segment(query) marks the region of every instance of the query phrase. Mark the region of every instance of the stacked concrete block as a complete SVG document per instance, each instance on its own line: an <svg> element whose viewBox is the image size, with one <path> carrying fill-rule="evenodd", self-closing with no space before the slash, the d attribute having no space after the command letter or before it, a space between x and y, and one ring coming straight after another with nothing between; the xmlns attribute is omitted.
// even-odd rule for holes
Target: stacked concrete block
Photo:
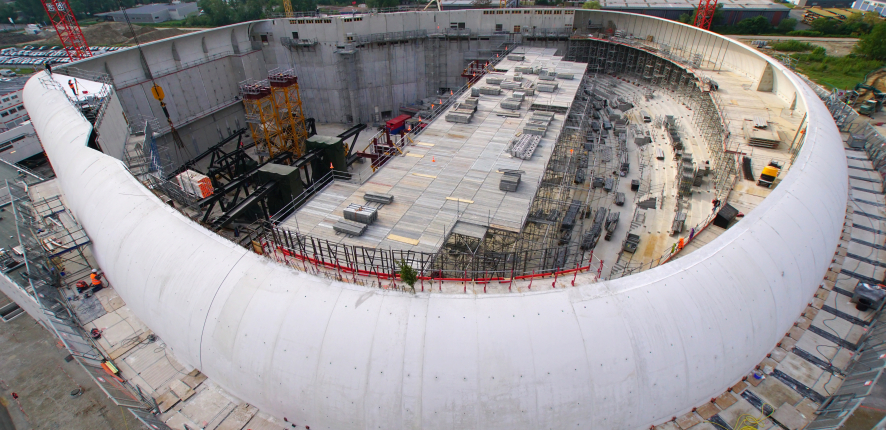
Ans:
<svg viewBox="0 0 886 430"><path fill-rule="evenodd" d="M556 78L560 79L569 80L573 80L574 78L574 74L572 73L568 73L556 72Z"/></svg>
<svg viewBox="0 0 886 430"><path fill-rule="evenodd" d="M488 84L495 85L499 85L504 81L504 77L491 76L493 77L487 77L486 79L486 83Z"/></svg>
<svg viewBox="0 0 886 430"><path fill-rule="evenodd" d="M507 56L507 59L513 61L524 61L525 57L523 54L512 54Z"/></svg>
<svg viewBox="0 0 886 430"><path fill-rule="evenodd" d="M511 110L519 110L521 106L522 102L522 100L515 99L511 98L512 99L506 99L501 102L500 105L501 108Z"/></svg>
<svg viewBox="0 0 886 430"><path fill-rule="evenodd" d="M514 68L515 72L518 72L524 74L534 74L533 68L531 67L522 66L518 66Z"/></svg>
<svg viewBox="0 0 886 430"><path fill-rule="evenodd" d="M518 187L521 180L521 173L517 172L505 172L502 177L500 183L500 190L505 191L512 192L516 191Z"/></svg>
<svg viewBox="0 0 886 430"><path fill-rule="evenodd" d="M541 83L541 82L537 84L536 89L540 92L554 92L558 89L558 85L556 82L546 83Z"/></svg>
<svg viewBox="0 0 886 430"><path fill-rule="evenodd" d="M364 205L354 204L353 203L344 209L343 214L346 220L358 222L364 224L371 224L377 219L378 213L377 209L374 207Z"/></svg>
<svg viewBox="0 0 886 430"><path fill-rule="evenodd" d="M501 90L500 88L490 87L481 87L479 88L479 92L480 94L489 95L499 95L501 94Z"/></svg>
<svg viewBox="0 0 886 430"><path fill-rule="evenodd" d="M501 87L502 89L511 90L518 90L522 88L522 84L520 82L510 81L506 81L501 83Z"/></svg>

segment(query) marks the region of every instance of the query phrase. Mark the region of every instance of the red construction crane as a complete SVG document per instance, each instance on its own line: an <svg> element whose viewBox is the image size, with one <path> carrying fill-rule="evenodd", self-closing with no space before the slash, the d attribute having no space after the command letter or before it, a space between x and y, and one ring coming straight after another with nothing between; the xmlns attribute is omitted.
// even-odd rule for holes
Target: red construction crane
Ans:
<svg viewBox="0 0 886 430"><path fill-rule="evenodd" d="M40 0L53 25L70 60L74 61L93 56L92 55L84 36L67 0Z"/></svg>
<svg viewBox="0 0 886 430"><path fill-rule="evenodd" d="M698 5L696 17L694 25L699 28L709 30L715 14L717 7L718 0L700 0Z"/></svg>

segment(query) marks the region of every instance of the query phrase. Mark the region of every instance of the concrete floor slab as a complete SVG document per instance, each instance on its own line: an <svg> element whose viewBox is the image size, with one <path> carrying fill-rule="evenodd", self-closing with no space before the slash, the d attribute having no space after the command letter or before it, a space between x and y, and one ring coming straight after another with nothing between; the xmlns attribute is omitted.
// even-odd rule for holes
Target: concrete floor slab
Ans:
<svg viewBox="0 0 886 430"><path fill-rule="evenodd" d="M730 407L725 410L721 411L719 415L729 426L733 426L737 424L741 416L746 414L756 418L760 419L764 416L759 409L756 408L744 399L741 399ZM760 428L770 428L773 424L768 420L762 420Z"/></svg>
<svg viewBox="0 0 886 430"><path fill-rule="evenodd" d="M769 376L758 385L751 390L770 405L779 405L783 403L795 404L801 400L803 396L773 377Z"/></svg>
<svg viewBox="0 0 886 430"><path fill-rule="evenodd" d="M787 355L777 368L779 370L803 384L810 387L816 383L824 371L820 368L807 361L795 354L792 353Z"/></svg>
<svg viewBox="0 0 886 430"><path fill-rule="evenodd" d="M0 378L0 405L0 415L6 409L16 429L107 429L111 430L134 429L138 426L132 416L125 414L102 392L76 362L69 362L64 359L68 352L57 347L57 339L28 315L23 315L7 323L0 323ZM10 392L16 392L27 417L20 411ZM78 386L85 390L80 397L72 397L68 394ZM0 299L7 299L1 292Z"/></svg>
<svg viewBox="0 0 886 430"><path fill-rule="evenodd" d="M789 404L783 404L777 408L771 417L775 421L776 421L782 425L788 430L799 430L805 427L811 420L801 415L796 408Z"/></svg>

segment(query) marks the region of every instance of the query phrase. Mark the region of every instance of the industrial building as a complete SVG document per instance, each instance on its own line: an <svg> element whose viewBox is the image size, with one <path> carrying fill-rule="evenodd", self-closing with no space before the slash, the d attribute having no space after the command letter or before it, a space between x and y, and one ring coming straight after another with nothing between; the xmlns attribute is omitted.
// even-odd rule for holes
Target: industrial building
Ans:
<svg viewBox="0 0 886 430"><path fill-rule="evenodd" d="M179 2L175 1L171 3L151 4L126 9L126 14L131 22L136 24L149 23L158 23L173 20L182 20L199 12L197 2ZM114 11L105 13L95 14L96 16L101 17L108 21L122 22L126 22L123 11Z"/></svg>
<svg viewBox="0 0 886 430"><path fill-rule="evenodd" d="M148 428L315 428L506 428L677 429L741 428L750 419L762 427L835 429L845 423L878 383L884 368L883 263L878 252L886 230L878 133L855 133L847 149L841 136L857 114L781 63L741 43L701 29L646 15L604 10L506 8L297 17L249 22L197 32L70 63L30 78L22 96L58 179L6 181L19 238L8 265L27 263L22 279L0 276L0 290L49 328L104 393ZM89 93L74 95L64 84L70 79Z"/></svg>
<svg viewBox="0 0 886 430"><path fill-rule="evenodd" d="M604 0L600 2L603 9L630 13L647 15L676 21L682 15L687 14L692 15L699 3L688 0L674 1L650 0ZM761 16L765 17L772 25L776 25L788 16L790 9L783 5L766 0L732 0L717 2L722 6L723 18L721 22L716 22L715 25L734 25L741 20ZM581 7L584 2L579 0L565 2L575 7Z"/></svg>
<svg viewBox="0 0 886 430"><path fill-rule="evenodd" d="M862 11L874 11L878 13L882 16L886 16L886 1L872 0L857 0L852 4L852 8Z"/></svg>

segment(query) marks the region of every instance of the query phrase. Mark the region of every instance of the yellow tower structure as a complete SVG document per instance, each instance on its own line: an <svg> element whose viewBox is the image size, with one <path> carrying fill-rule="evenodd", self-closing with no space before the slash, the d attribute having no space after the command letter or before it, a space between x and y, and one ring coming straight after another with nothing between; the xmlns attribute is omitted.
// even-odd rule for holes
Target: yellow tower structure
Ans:
<svg viewBox="0 0 886 430"><path fill-rule="evenodd" d="M270 85L273 107L275 114L276 127L280 132L281 142L284 148L299 157L305 153L305 142L308 136L308 132L300 95L298 81L293 69L283 71L273 70L269 73L268 81Z"/></svg>
<svg viewBox="0 0 886 430"><path fill-rule="evenodd" d="M240 84L240 90L244 105L246 121L250 128L251 133L256 145L256 150L259 156L266 157L272 157L280 151L280 131L275 120L275 113L271 87L267 81L251 82L247 81Z"/></svg>
<svg viewBox="0 0 886 430"><path fill-rule="evenodd" d="M284 11L287 18L290 18L294 16L293 9L292 10L291 0L283 0Z"/></svg>

